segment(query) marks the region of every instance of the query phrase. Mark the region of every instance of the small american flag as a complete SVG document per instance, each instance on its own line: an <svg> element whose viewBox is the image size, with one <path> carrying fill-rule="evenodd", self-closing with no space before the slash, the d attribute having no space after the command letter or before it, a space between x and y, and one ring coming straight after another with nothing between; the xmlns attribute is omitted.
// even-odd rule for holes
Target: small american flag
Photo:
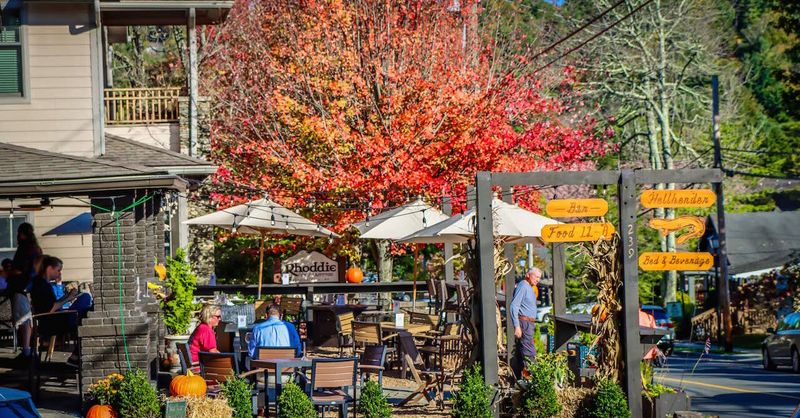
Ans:
<svg viewBox="0 0 800 418"><path fill-rule="evenodd" d="M710 336L708 336L704 347L704 354L708 355L710 351L711 347L711 341Z"/></svg>

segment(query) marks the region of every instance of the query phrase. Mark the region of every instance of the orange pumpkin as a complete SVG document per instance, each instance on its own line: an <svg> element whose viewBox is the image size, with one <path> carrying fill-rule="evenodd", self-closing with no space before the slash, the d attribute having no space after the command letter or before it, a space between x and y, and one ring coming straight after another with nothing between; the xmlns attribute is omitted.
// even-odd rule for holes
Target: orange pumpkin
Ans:
<svg viewBox="0 0 800 418"><path fill-rule="evenodd" d="M86 418L117 418L117 414L115 410L109 405L93 405L86 414Z"/></svg>
<svg viewBox="0 0 800 418"><path fill-rule="evenodd" d="M170 394L173 396L206 396L207 386L206 381L200 376L194 374L189 370L186 375L181 375L174 377L170 384Z"/></svg>
<svg viewBox="0 0 800 418"><path fill-rule="evenodd" d="M608 315L608 310L603 306L599 305L595 305L594 307L593 305L591 312L592 316L598 316L599 322L603 322L607 319Z"/></svg>
<svg viewBox="0 0 800 418"><path fill-rule="evenodd" d="M352 283L361 283L363 279L363 273L361 269L357 267L350 267L346 272L346 278L347 282Z"/></svg>

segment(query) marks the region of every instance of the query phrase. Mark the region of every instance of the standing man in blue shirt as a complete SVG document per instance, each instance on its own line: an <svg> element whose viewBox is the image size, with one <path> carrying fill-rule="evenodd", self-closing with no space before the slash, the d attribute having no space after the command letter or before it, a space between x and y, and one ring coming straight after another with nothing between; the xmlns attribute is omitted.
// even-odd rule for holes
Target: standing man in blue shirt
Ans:
<svg viewBox="0 0 800 418"><path fill-rule="evenodd" d="M287 321L281 320L282 314L280 306L272 304L268 311L269 317L268 321L256 324L253 329L252 334L248 342L248 349L250 358L256 359L256 351L258 347L291 347L296 349L296 357L302 356L302 348L299 335L293 324Z"/></svg>
<svg viewBox="0 0 800 418"><path fill-rule="evenodd" d="M514 292L510 310L511 323L514 327L514 334L517 339L517 352L513 367L515 373L519 378L525 365L525 359L535 360L536 354L536 350L534 342L534 335L536 324L536 293L534 289L537 286L542 275L542 271L535 267L527 271L524 279L517 284Z"/></svg>

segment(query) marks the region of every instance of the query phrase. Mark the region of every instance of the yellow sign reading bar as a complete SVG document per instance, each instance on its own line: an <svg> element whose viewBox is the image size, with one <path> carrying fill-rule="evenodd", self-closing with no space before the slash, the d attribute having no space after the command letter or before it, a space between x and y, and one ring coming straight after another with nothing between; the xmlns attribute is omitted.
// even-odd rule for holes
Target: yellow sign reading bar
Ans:
<svg viewBox="0 0 800 418"><path fill-rule="evenodd" d="M608 203L603 199L558 199L549 201L546 206L546 213L552 217L579 217L602 216L608 212Z"/></svg>
<svg viewBox="0 0 800 418"><path fill-rule="evenodd" d="M668 271L673 270L677 271L696 270L702 271L709 270L714 267L714 260L712 254L705 252L643 252L639 258L639 266L642 270L649 271Z"/></svg>
<svg viewBox="0 0 800 418"><path fill-rule="evenodd" d="M546 243L571 242L596 241L599 239L610 239L616 231L612 223L570 223L568 224L557 224L545 225L542 229L541 239Z"/></svg>
<svg viewBox="0 0 800 418"><path fill-rule="evenodd" d="M650 190L644 191L640 197L641 204L646 208L701 208L713 206L716 200L716 195L712 190L704 189L689 189L685 190Z"/></svg>

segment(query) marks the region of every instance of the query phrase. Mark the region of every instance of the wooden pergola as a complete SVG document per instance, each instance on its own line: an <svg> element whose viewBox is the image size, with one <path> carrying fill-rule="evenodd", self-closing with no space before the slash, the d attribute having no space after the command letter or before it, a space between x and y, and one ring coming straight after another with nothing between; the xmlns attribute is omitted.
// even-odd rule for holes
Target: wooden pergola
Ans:
<svg viewBox="0 0 800 418"><path fill-rule="evenodd" d="M493 188L498 187L506 190L516 186L617 185L619 225L616 226L621 238L622 268L623 285L619 294L623 304L621 338L624 366L621 379L633 417L642 417L642 410L640 362L645 347L658 341L661 336L649 329L639 328L638 258L636 226L639 203L637 186L651 184L712 184L717 192L717 217L723 216L721 188L724 175L720 168L708 169L594 171L576 172L545 172L511 173L480 172L476 175L477 245L479 254L480 308L478 313L479 347L485 382L491 385L498 383L497 328L495 320L496 297L494 277L494 242L491 204ZM553 316L555 320L555 350L563 350L568 340L580 329L588 329L591 319L566 314L565 244L552 244L553 264ZM721 268L722 278L727 277L727 270L726 255L723 218L717 264ZM507 326L508 356L512 356L514 341L513 329ZM506 292L512 292L515 285L514 274L512 270L506 276ZM512 298L507 297L505 303L508 314ZM511 200L511 193L504 193L506 199ZM507 246L506 257L512 254Z"/></svg>

